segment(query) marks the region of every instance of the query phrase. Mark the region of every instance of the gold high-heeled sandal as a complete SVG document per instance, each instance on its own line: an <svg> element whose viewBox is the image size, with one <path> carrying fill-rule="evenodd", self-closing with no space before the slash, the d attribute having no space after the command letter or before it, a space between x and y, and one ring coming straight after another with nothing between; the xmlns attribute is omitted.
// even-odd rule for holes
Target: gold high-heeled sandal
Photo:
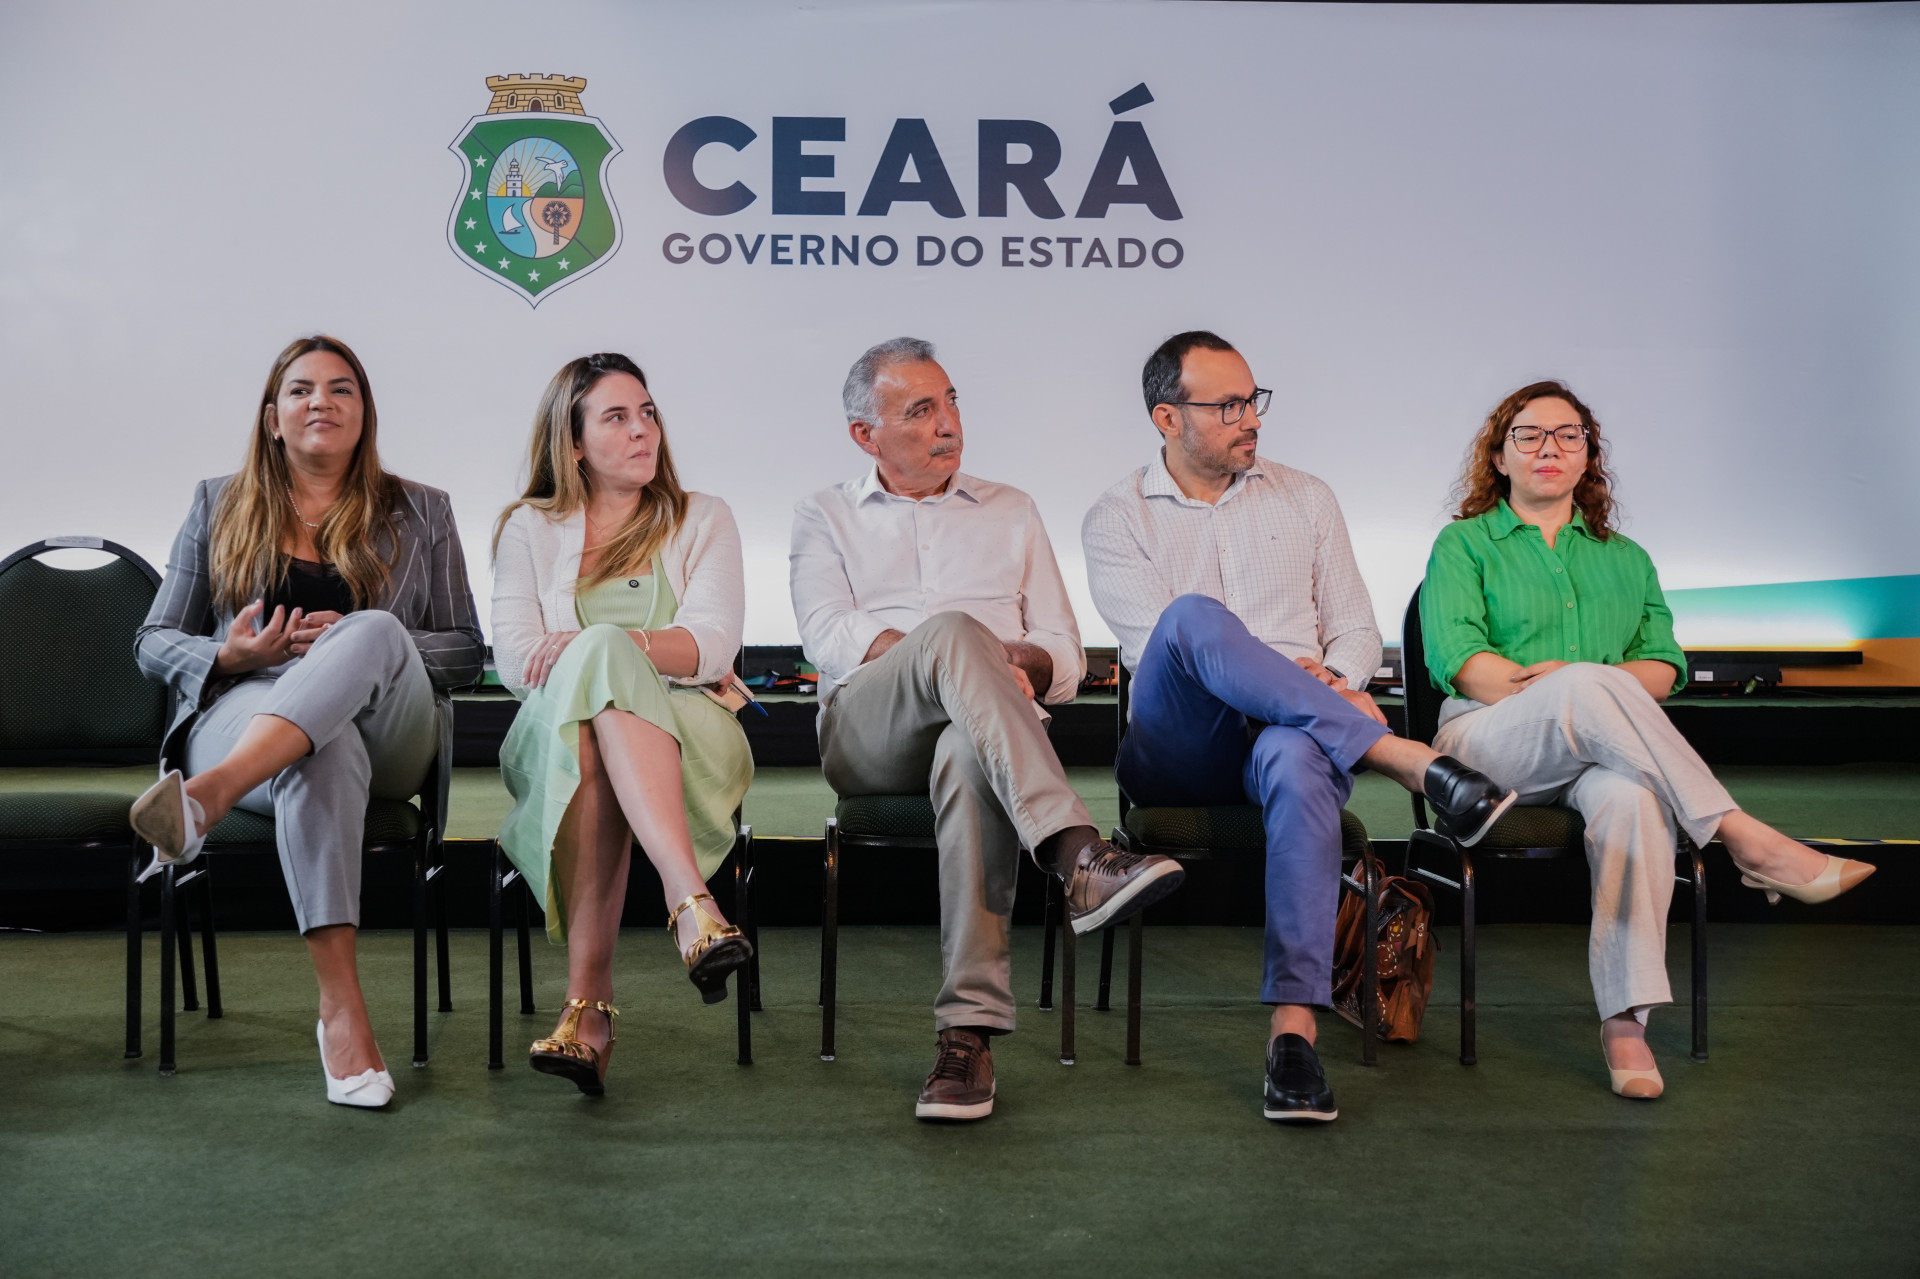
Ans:
<svg viewBox="0 0 1920 1279"><path fill-rule="evenodd" d="M726 999L726 981L729 974L747 964L753 955L752 946L738 927L721 921L698 903L714 901L709 893L696 893L684 899L670 911L667 930L678 948L677 919L690 908L694 911L699 935L681 952L690 977L708 1005Z"/></svg>
<svg viewBox="0 0 1920 1279"><path fill-rule="evenodd" d="M609 1003L575 998L564 1001L566 1015L552 1037L535 1040L531 1045L529 1063L534 1070L569 1079L585 1094L597 1097L604 1094L604 1072L617 1036L613 1033L619 1011ZM601 1053L577 1038L581 1015L587 1009L597 1010L608 1017L609 1036L605 1053Z"/></svg>

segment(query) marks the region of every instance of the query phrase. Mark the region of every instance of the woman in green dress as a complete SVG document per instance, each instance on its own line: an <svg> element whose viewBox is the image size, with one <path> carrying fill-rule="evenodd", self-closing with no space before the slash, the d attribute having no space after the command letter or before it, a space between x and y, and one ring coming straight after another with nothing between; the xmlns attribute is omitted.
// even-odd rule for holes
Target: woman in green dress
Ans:
<svg viewBox="0 0 1920 1279"><path fill-rule="evenodd" d="M532 1045L530 1065L600 1095L613 1042L612 959L626 890L629 844L636 839L662 879L670 929L692 980L709 1004L726 998L726 978L752 957L748 939L726 922L703 887L733 846L733 816L752 779L752 760L743 731L719 697L728 692L745 608L738 528L723 501L680 488L658 411L639 366L620 354L600 354L571 361L550 382L535 417L527 491L502 514L496 530L492 629L499 676L523 704L501 751L502 775L516 803L499 832L503 850L545 906L549 938L569 946L568 996L556 1031Z"/></svg>

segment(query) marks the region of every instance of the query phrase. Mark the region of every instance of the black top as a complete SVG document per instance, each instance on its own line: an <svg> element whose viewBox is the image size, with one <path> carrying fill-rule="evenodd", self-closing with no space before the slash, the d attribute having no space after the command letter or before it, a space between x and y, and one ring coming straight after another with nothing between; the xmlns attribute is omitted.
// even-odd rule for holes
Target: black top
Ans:
<svg viewBox="0 0 1920 1279"><path fill-rule="evenodd" d="M331 564L293 558L286 576L266 593L260 624L264 626L271 617L276 606L283 606L290 612L297 608L308 614L329 611L345 615L356 610L350 587Z"/></svg>

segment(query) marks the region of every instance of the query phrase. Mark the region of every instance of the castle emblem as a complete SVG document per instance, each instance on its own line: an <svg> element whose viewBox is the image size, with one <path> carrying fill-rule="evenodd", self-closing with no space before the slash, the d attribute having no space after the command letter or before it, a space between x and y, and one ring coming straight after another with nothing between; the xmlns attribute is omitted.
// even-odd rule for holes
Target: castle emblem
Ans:
<svg viewBox="0 0 1920 1279"><path fill-rule="evenodd" d="M607 167L621 149L597 118L586 115L580 98L586 79L554 75L487 76L492 97L485 114L471 119L450 148L462 161L463 183L448 223L448 244L469 266L519 293L534 307L548 294L597 268L615 253L622 237L619 218L606 183Z"/></svg>

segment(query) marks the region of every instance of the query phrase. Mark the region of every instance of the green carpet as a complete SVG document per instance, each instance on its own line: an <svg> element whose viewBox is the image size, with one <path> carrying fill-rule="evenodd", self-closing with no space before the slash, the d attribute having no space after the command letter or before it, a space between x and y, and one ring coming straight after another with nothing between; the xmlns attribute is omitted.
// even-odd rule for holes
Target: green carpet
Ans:
<svg viewBox="0 0 1920 1279"><path fill-rule="evenodd" d="M509 1069L485 1071L484 933L455 936L455 1014L433 1016L434 1064L407 1068L409 957L404 935L365 936L362 970L400 1093L386 1114L326 1106L312 1040L313 979L294 936L224 936L226 1019L183 1018L178 1076L156 1075L151 1007L146 1060L119 1060L121 940L111 935L0 936L0 1270L9 1276L406 1275L1152 1275L1912 1275L1920 1265L1912 1199L1920 1171L1919 929L1865 926L1716 926L1712 1062L1688 1064L1682 1011L1656 1013L1652 1035L1670 1085L1658 1103L1630 1104L1605 1092L1579 927L1488 927L1481 942L1480 1065L1457 1064L1451 935L1423 1042L1384 1050L1377 1070L1358 1067L1356 1032L1329 1018L1322 1042L1343 1118L1307 1132L1266 1124L1257 1107L1264 1012L1253 1000L1261 943L1252 929L1163 929L1148 933L1144 1066L1121 1065L1122 1015L1082 1010L1079 1065L1057 1064L1057 1015L1032 1010L1037 932L1015 938L1023 1033L998 1042L998 1112L976 1126L918 1125L910 1103L929 1063L938 946L932 929L849 929L843 934L840 1060L817 1060L816 932L765 931L766 1012L756 1017L756 1066L733 1065L733 1005L700 1006L656 929L626 936L616 963L622 1034L606 1100L594 1103L522 1064L525 1041L552 1024L564 952L537 946L539 1017L508 1016ZM1674 971L1680 989L1685 932L1675 930Z"/></svg>
<svg viewBox="0 0 1920 1279"><path fill-rule="evenodd" d="M1920 838L1920 764L1881 763L1826 766L1722 766L1714 771L1744 808L1787 833L1808 838ZM760 837L819 838L834 798L816 768L760 767L745 805L745 816ZM448 836L455 838L493 838L512 803L495 768L454 769ZM153 769L0 768L0 790L118 790L136 795L153 781ZM1412 825L1411 805L1403 789L1376 773L1360 775L1350 805L1377 839L1404 839ZM1110 769L1080 766L1065 771L1103 829L1117 822L1117 798Z"/></svg>

